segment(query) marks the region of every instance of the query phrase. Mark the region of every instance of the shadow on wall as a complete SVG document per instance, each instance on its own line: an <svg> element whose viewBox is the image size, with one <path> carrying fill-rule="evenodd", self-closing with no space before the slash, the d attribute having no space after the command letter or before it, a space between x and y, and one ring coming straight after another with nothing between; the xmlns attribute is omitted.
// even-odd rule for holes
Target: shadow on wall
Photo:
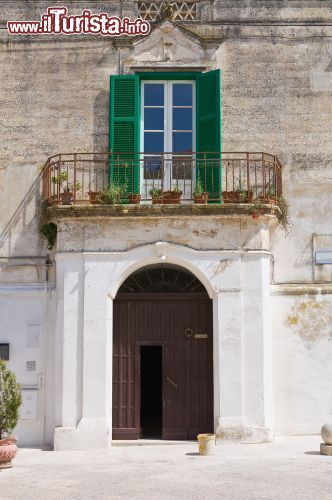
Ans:
<svg viewBox="0 0 332 500"><path fill-rule="evenodd" d="M0 226L0 252L4 255L9 256L30 254L29 255L44 253L44 241L39 237L38 232L39 218L41 198L41 188L42 178L40 173L25 193L15 208L10 207L9 200L4 198L10 195L3 192L4 199L0 203L2 207L6 208L2 214L3 227ZM109 91L103 90L98 93L95 99L93 109L93 152L104 152L108 151L109 111ZM2 178L2 185L13 186L16 173L9 167L4 174L8 179ZM25 187L24 181L20 181L18 189L12 189L13 194L18 197ZM89 152L81 145L79 149L84 152ZM12 197L11 204L15 204L16 200ZM24 179L23 168L22 170L21 179ZM7 213L10 218L6 220Z"/></svg>
<svg viewBox="0 0 332 500"><path fill-rule="evenodd" d="M107 152L109 147L109 136L108 138L109 130L109 91L100 91L97 95L94 102L94 106L93 141L93 152Z"/></svg>
<svg viewBox="0 0 332 500"><path fill-rule="evenodd" d="M42 250L44 245L38 236L38 229L39 213L41 197L40 189L41 181L41 175L38 175L32 184L26 192L16 208L12 209L9 205L7 207L8 211L5 210L6 206L5 204L2 211L3 220L8 212L11 217L4 224L3 228L0 228L0 250L3 250L2 254L6 256L33 254L39 255ZM18 195L20 190L15 188L15 180L10 175L7 184L12 187L12 193ZM24 187L24 181L20 187ZM5 179L2 179L5 184ZM15 198L13 198L15 204Z"/></svg>

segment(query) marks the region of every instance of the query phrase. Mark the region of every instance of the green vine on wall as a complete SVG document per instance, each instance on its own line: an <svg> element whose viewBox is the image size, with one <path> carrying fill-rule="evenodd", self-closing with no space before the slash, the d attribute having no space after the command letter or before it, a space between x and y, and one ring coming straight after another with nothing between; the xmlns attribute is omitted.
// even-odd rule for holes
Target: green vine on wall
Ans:
<svg viewBox="0 0 332 500"><path fill-rule="evenodd" d="M278 218L281 225L284 230L288 232L290 227L289 212L289 208L287 200L282 196L280 196L276 199L281 212L281 214ZM252 203L250 211L254 219L257 219L261 215L265 214L264 206L269 202L263 201L259 198L255 198Z"/></svg>
<svg viewBox="0 0 332 500"><path fill-rule="evenodd" d="M39 228L39 232L42 237L47 240L47 249L50 250L53 248L56 242L57 234L57 226L54 222L49 222L47 211L48 203L46 200L42 202Z"/></svg>

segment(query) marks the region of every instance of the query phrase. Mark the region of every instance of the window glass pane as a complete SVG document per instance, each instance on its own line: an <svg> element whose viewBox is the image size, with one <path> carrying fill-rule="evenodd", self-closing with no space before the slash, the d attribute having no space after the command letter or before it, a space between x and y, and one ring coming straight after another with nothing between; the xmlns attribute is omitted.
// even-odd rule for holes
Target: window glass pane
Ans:
<svg viewBox="0 0 332 500"><path fill-rule="evenodd" d="M173 130L192 130L192 109L184 108L177 108L173 109Z"/></svg>
<svg viewBox="0 0 332 500"><path fill-rule="evenodd" d="M150 156L152 157L145 157L144 160L144 178L147 179L160 179L161 177L161 157L157 157ZM153 186L156 187L158 186Z"/></svg>
<svg viewBox="0 0 332 500"><path fill-rule="evenodd" d="M150 83L144 85L144 105L147 106L163 106L164 104L164 85L162 84L150 84Z"/></svg>
<svg viewBox="0 0 332 500"><path fill-rule="evenodd" d="M191 157L185 158L187 157L183 157L179 158L173 157L172 166L172 179L187 180L191 180L192 178L193 165L193 161Z"/></svg>
<svg viewBox="0 0 332 500"><path fill-rule="evenodd" d="M162 108L145 108L144 111L144 129L147 130L163 130L164 128L164 109Z"/></svg>
<svg viewBox="0 0 332 500"><path fill-rule="evenodd" d="M192 84L191 84L175 83L177 84L173 84L173 106L192 106Z"/></svg>
<svg viewBox="0 0 332 500"><path fill-rule="evenodd" d="M182 153L191 153L192 151L192 132L173 132L173 152Z"/></svg>
<svg viewBox="0 0 332 500"><path fill-rule="evenodd" d="M144 135L144 152L150 153L157 152L163 152L164 148L164 133L160 132L145 132Z"/></svg>

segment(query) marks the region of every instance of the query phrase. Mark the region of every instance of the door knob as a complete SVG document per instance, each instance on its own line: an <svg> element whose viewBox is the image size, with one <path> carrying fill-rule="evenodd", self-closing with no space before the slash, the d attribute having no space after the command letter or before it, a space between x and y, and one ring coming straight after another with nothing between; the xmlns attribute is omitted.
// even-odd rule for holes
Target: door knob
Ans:
<svg viewBox="0 0 332 500"><path fill-rule="evenodd" d="M185 336L188 338L190 338L193 334L193 330L190 328L186 328L184 332Z"/></svg>

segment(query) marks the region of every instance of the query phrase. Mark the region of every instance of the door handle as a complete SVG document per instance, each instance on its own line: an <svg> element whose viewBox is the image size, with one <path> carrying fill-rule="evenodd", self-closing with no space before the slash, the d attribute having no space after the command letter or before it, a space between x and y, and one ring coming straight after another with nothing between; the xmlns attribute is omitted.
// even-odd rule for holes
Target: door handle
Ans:
<svg viewBox="0 0 332 500"><path fill-rule="evenodd" d="M176 388L178 388L178 386L174 381L169 378L171 377L166 377L166 380L172 385Z"/></svg>

